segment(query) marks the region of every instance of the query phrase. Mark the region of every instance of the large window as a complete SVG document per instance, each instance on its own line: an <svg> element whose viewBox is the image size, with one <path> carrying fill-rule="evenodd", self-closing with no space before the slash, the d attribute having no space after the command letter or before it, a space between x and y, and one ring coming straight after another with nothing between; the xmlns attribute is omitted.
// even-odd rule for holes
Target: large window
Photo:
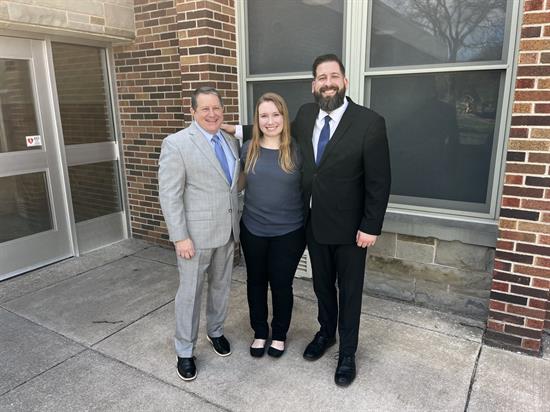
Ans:
<svg viewBox="0 0 550 412"><path fill-rule="evenodd" d="M311 100L311 64L316 56L325 53L334 53L342 58L343 54L344 0L252 0L254 1L239 2L241 21L247 34L239 50L247 52L241 61L247 69L246 74L247 114L252 119L254 103L264 92L271 91L281 94L288 103L291 116L295 114L300 105Z"/></svg>
<svg viewBox="0 0 550 412"><path fill-rule="evenodd" d="M353 1L331 0L249 0L240 3L241 67L246 67L246 72L241 74L244 95L242 111L250 121L255 100L266 91L275 91L286 97L292 117L302 103L312 101L310 65L317 54L332 53L342 56L350 83L348 94L353 100L377 111L386 118L390 148L393 180L390 207L397 210L488 218L495 218L506 122L512 79L513 52L520 5L514 0L364 0Z"/></svg>

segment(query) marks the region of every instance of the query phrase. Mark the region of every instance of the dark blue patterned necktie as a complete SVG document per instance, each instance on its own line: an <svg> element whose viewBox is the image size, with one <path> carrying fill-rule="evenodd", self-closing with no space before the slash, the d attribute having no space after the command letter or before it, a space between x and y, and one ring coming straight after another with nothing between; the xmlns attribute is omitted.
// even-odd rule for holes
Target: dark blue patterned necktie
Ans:
<svg viewBox="0 0 550 412"><path fill-rule="evenodd" d="M212 139L214 143L214 148L216 156L217 157L223 171L226 176L229 183L231 186L232 181L227 160L221 143L219 135L214 135Z"/></svg>
<svg viewBox="0 0 550 412"><path fill-rule="evenodd" d="M320 133L317 148L316 164L319 165L326 146L329 140L330 134L330 123L331 118L328 114L324 119L325 123Z"/></svg>

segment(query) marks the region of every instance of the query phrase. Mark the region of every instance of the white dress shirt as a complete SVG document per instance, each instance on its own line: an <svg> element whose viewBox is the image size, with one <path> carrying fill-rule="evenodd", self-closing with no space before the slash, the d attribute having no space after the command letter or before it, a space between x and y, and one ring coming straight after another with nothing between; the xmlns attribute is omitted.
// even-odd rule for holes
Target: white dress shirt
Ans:
<svg viewBox="0 0 550 412"><path fill-rule="evenodd" d="M215 144L212 139L213 139L214 135L218 135L224 153L228 164L230 176L233 182L234 176L234 168L236 160L230 148L219 130L216 134L211 134L207 132L195 121L193 121L195 125L199 130L204 135L214 151L215 153Z"/></svg>
<svg viewBox="0 0 550 412"><path fill-rule="evenodd" d="M348 106L348 102L345 97L344 102L341 106L329 113L322 110L320 110L318 115L314 126L312 138L312 142L314 154L314 158L317 159L317 149L319 138L321 131L324 126L325 122L325 118L328 114L331 119L329 123L330 129L329 140L333 137L334 132L338 126L341 119L344 113Z"/></svg>

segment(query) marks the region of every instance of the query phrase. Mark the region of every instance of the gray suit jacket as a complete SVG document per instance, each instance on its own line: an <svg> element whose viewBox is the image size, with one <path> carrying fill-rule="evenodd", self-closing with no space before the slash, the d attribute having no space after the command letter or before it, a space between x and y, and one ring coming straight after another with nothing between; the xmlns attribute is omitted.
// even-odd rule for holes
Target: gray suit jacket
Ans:
<svg viewBox="0 0 550 412"><path fill-rule="evenodd" d="M239 237L237 182L240 168L238 142L235 138L220 131L236 159L232 183L230 186L211 145L193 122L189 127L167 137L163 140L159 163L159 198L171 241L176 241L191 238L196 248L205 249L215 248L225 245L228 241L233 230L234 240Z"/></svg>

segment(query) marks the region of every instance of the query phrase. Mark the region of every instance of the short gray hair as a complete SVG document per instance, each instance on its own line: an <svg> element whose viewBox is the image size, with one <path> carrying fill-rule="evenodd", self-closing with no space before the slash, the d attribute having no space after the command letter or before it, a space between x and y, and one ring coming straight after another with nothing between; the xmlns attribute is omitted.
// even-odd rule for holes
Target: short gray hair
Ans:
<svg viewBox="0 0 550 412"><path fill-rule="evenodd" d="M196 110L198 105L197 100L198 95L203 94L207 94L216 95L218 98L220 102L222 109L223 107L223 102L221 96L219 92L216 88L209 86L198 87L192 94L191 97L191 106L193 110Z"/></svg>

